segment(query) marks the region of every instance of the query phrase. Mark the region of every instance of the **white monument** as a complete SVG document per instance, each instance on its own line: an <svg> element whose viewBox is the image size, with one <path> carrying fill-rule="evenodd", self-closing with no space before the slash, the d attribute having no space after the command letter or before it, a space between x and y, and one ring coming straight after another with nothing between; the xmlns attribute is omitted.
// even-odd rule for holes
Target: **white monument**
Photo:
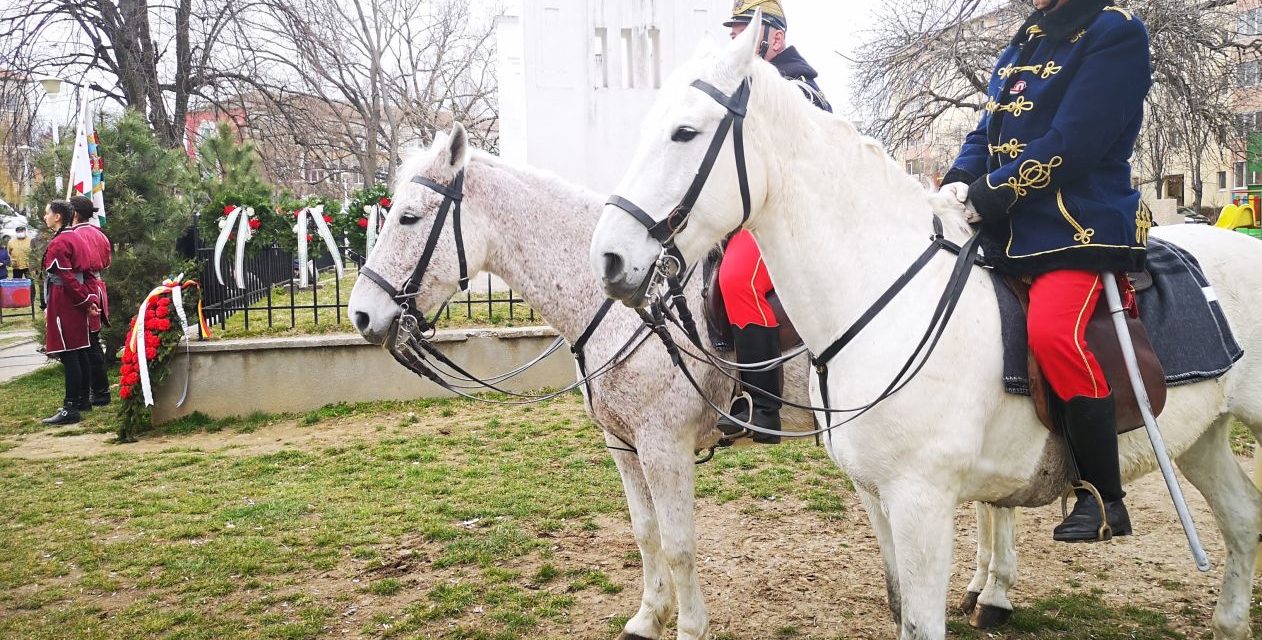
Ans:
<svg viewBox="0 0 1262 640"><path fill-rule="evenodd" d="M548 170L600 192L613 191L635 148L642 121L664 79L682 62L691 57L706 34L721 43L729 34L722 25L733 7L732 0L509 0L497 25L501 156Z"/></svg>

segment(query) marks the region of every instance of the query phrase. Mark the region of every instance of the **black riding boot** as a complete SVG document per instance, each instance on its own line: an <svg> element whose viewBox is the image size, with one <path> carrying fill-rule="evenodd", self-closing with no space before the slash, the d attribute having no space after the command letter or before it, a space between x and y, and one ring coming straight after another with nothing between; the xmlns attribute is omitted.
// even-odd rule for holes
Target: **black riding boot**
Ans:
<svg viewBox="0 0 1262 640"><path fill-rule="evenodd" d="M1105 503L1104 509L1113 536L1131 535L1132 529L1127 510L1122 500L1125 495L1121 485L1114 401L1112 395L1098 399L1078 396L1064 404L1064 429L1080 478L1096 487ZM1091 492L1080 490L1076 492L1076 504L1068 516L1054 531L1054 540L1064 542L1091 542L1100 540L1101 510Z"/></svg>
<svg viewBox="0 0 1262 640"><path fill-rule="evenodd" d="M739 398L732 404L733 416L761 428L778 432L782 429L779 412L782 404L778 398L782 395L781 368L757 372L741 372L742 389L748 392L753 400L752 415L746 402ZM779 328L750 325L742 329L734 325L732 330L738 362L742 364L765 362L781 357ZM717 427L727 436L739 436L745 429L724 417L720 417ZM781 440L779 435L767 435L755 432L752 437L755 442L765 444L778 444ZM759 390L776 398L765 397Z"/></svg>

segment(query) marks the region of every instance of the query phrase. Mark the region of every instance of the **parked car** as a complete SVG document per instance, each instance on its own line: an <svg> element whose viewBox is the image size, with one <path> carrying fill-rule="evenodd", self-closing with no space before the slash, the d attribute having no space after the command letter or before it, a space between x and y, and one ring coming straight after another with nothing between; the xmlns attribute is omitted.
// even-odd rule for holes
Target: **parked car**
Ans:
<svg viewBox="0 0 1262 640"><path fill-rule="evenodd" d="M38 229L30 224L26 216L14 213L10 215L0 214L0 241L7 242L15 236L16 229L20 227L26 227L28 237L33 239L38 238L39 234Z"/></svg>
<svg viewBox="0 0 1262 640"><path fill-rule="evenodd" d="M1178 213L1184 217L1185 223L1190 224L1211 224L1210 220L1194 209L1190 207L1183 207L1178 210Z"/></svg>

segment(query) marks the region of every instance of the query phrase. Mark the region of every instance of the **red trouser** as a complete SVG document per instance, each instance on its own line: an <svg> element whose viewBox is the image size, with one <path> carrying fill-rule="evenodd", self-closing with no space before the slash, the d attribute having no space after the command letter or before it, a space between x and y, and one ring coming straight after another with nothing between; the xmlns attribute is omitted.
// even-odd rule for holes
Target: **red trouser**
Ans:
<svg viewBox="0 0 1262 640"><path fill-rule="evenodd" d="M719 270L719 284L730 323L742 329L751 324L766 327L777 327L778 323L773 310L767 301L767 295L774 288L757 243L748 230L741 230L732 237L727 246Z"/></svg>
<svg viewBox="0 0 1262 640"><path fill-rule="evenodd" d="M1087 346L1085 339L1086 326L1093 313L1102 292L1101 274L1092 272L1073 270L1060 270L1037 276L1031 287L1027 329L1029 338L1029 347L1053 391L1063 400L1067 401L1077 396L1100 398L1109 395L1110 389L1098 362Z"/></svg>

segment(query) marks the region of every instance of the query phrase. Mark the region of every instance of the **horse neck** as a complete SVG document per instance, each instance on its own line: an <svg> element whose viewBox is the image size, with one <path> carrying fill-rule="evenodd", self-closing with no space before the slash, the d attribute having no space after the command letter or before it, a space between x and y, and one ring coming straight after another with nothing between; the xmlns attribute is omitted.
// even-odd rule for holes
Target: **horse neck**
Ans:
<svg viewBox="0 0 1262 640"><path fill-rule="evenodd" d="M465 206L482 208L481 218L489 222L486 269L505 278L554 329L572 343L580 336L605 298L589 271L587 251L603 201L600 197L579 187L495 161L474 156L467 174Z"/></svg>
<svg viewBox="0 0 1262 640"><path fill-rule="evenodd" d="M795 115L774 118L778 123L773 132L751 120L750 136L759 155L767 149L768 189L766 204L751 226L785 308L809 348L816 352L825 348L892 284L928 245L933 222L925 190L888 159L875 143L862 138L851 125L829 116L814 118ZM938 258L906 290L905 296L922 299L939 286L951 261ZM915 318L883 316L877 324L888 330L909 330ZM802 130L786 135L784 122L797 122ZM960 230L953 230L953 238L962 235ZM751 113L761 105L753 103Z"/></svg>

